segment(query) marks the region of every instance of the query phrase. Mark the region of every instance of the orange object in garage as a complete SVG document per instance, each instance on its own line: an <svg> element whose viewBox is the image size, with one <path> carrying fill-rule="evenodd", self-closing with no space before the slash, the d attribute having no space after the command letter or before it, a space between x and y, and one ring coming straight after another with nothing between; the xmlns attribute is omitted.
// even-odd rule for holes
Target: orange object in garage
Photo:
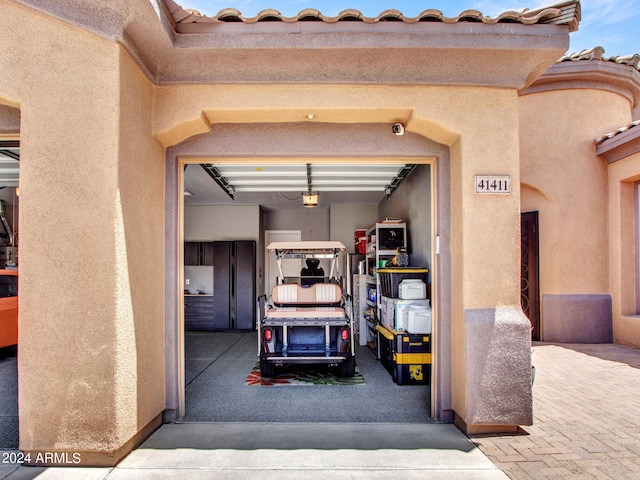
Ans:
<svg viewBox="0 0 640 480"><path fill-rule="evenodd" d="M17 344L18 342L18 272L14 270L0 270L0 348Z"/></svg>

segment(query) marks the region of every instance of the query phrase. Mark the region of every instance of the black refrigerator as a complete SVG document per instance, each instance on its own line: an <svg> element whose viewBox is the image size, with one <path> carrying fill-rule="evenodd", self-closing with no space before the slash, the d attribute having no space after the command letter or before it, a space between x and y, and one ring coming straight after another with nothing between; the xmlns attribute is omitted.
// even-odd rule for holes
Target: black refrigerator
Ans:
<svg viewBox="0 0 640 480"><path fill-rule="evenodd" d="M238 330L254 330L256 325L256 241L214 241L214 267L213 312L214 320L213 331Z"/></svg>

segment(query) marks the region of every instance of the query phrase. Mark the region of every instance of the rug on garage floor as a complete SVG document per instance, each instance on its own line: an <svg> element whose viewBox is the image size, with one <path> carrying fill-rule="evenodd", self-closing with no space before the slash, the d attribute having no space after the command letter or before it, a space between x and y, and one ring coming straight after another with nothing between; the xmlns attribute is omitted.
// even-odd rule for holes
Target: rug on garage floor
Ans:
<svg viewBox="0 0 640 480"><path fill-rule="evenodd" d="M357 366L354 377L339 377L335 375L327 368L286 369L274 377L262 377L260 371L259 362L258 360L245 380L245 385L250 386L302 386L325 385L364 385L365 381Z"/></svg>

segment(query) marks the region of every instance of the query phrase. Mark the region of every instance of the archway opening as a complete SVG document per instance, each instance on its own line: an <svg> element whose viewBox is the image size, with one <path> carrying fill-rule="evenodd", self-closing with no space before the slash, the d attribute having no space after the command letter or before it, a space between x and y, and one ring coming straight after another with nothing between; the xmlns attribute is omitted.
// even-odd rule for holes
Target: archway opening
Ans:
<svg viewBox="0 0 640 480"><path fill-rule="evenodd" d="M437 264L434 243L438 215L437 192L440 181L436 166L439 160L448 165L448 148L407 132L404 146L384 144L394 134L390 125L276 125L218 125L212 133L195 137L168 151L167 163L177 165L173 169L177 178L174 189L183 195L176 196L178 216L177 229L182 230L175 245L179 260L175 277L177 327L175 331L178 363L185 362L176 370L185 372L183 379L177 378L179 406L176 416L192 421L226 421L259 420L245 414L228 417L222 407L227 403L219 394L235 389L237 394L260 396L257 388L250 391L244 383L256 359L257 333L234 332L233 325L223 328L199 325L206 330L219 331L212 336L190 330L184 298L209 288L203 279L192 282L199 266L201 271L210 272L209 265L186 265L185 242L202 243L235 240L246 235L247 222L257 244L256 275L256 293L266 293L264 245L266 231L298 230L303 239L344 239L351 253L355 253L354 230L368 227L388 218L402 218L408 224L411 254L417 262L429 268L430 301L437 324ZM270 192L261 200L246 200L238 193L231 198L224 184L234 185L230 178L216 182L207 170L212 166L218 171L266 170L275 165L333 166L360 165L365 171L384 164L402 167L411 163L416 167L401 187L387 198L383 187L375 200L361 200L368 194L349 191L340 195L330 189L319 195L325 202L312 209L305 209L295 192ZM215 352L234 351L229 344L236 341L250 344L251 365L235 375L235 386L217 382L223 375L215 373L217 364L227 369L234 367ZM433 383L429 372L429 381L425 382L421 399L429 418L433 419L432 400ZM198 193L202 187L197 178L207 180L218 200L205 199ZM378 354L370 350L369 342L364 342L361 358L379 366ZM210 342L211 357L203 356L190 346ZM401 395L412 387L399 388L389 373L385 373L387 382ZM208 414L191 402L191 398L211 407ZM433 334L431 340L435 365L437 342ZM348 421L356 421L363 416L352 413L346 416ZM410 402L400 400L398 404L411 409ZM255 140L266 137L271 140L267 145ZM237 156L238 145L246 152ZM410 421L429 421L415 416ZM308 416L298 421L314 421ZM216 336L225 341L210 340Z"/></svg>

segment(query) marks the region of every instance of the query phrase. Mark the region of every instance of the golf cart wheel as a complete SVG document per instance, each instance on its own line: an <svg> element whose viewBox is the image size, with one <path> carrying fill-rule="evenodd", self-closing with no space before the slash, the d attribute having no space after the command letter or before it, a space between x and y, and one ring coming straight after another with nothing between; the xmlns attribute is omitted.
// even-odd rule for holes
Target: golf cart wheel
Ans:
<svg viewBox="0 0 640 480"><path fill-rule="evenodd" d="M355 357L351 356L346 360L338 366L338 373L337 371L339 377L353 377L355 374Z"/></svg>
<svg viewBox="0 0 640 480"><path fill-rule="evenodd" d="M267 377L271 377L275 376L275 371L276 369L275 364L268 362L265 360L261 359L260 362L260 370L262 378Z"/></svg>

